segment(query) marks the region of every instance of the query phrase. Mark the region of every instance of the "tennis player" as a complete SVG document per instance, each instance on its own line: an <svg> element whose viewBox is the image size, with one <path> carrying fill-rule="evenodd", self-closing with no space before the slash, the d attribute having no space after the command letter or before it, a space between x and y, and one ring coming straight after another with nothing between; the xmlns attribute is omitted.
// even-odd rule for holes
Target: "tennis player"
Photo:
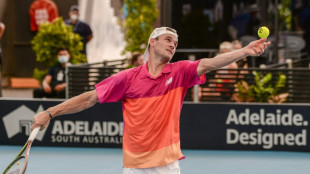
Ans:
<svg viewBox="0 0 310 174"><path fill-rule="evenodd" d="M252 42L244 48L228 53L221 54L213 58L204 58L197 61L181 61L174 63L169 63L175 52L178 42L178 37L177 33L174 29L166 27L156 28L152 33L148 41L148 46L144 54L145 63L141 66L123 71L104 80L97 84L95 90L83 93L34 116L34 122L32 129L39 126L42 131L49 123L50 119L61 115L79 112L95 105L98 101L102 103L122 101L123 116L124 122L123 145L123 173L126 174L180 174L179 160L184 158L180 148L180 133L179 124L180 114L186 90L194 85L205 83L205 73L222 67L248 56L257 56L263 53L270 42L265 42L267 39L262 39Z"/></svg>

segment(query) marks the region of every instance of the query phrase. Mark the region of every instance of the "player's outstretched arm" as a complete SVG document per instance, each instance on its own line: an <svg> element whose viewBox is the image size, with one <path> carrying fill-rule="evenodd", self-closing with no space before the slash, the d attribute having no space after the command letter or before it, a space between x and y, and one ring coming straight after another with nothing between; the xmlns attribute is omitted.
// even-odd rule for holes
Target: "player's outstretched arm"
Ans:
<svg viewBox="0 0 310 174"><path fill-rule="evenodd" d="M250 43L247 46L235 51L220 54L213 58L205 58L201 60L197 69L197 72L199 76L213 70L215 70L230 64L247 56L258 56L262 54L270 44L270 42L264 42L266 41L265 37L264 39L257 40Z"/></svg>
<svg viewBox="0 0 310 174"><path fill-rule="evenodd" d="M62 103L50 108L47 110L39 113L34 116L33 123L31 129L33 129L37 127L40 127L40 131L47 127L51 118L50 119L50 115L53 117L59 116L61 115L75 113L86 109L91 107L97 103L98 101L96 90L91 90L93 91L86 92L80 95L74 97L63 102Z"/></svg>

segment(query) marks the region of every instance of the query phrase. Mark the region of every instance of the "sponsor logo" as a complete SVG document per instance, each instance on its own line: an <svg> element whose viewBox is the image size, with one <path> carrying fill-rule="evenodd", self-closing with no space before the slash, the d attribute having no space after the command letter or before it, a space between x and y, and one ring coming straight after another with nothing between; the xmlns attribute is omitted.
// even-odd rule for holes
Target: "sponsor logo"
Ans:
<svg viewBox="0 0 310 174"><path fill-rule="evenodd" d="M100 143L109 144L122 144L123 128L123 122L107 121L96 121L92 122L88 121L78 121L66 120L62 121L58 120L55 120L52 130L51 143L71 143L102 144Z"/></svg>
<svg viewBox="0 0 310 174"><path fill-rule="evenodd" d="M166 84L166 86L172 83L173 78L171 76L166 82L165 86Z"/></svg>
<svg viewBox="0 0 310 174"><path fill-rule="evenodd" d="M30 128L33 122L33 118L35 114L44 111L43 107L41 104L38 108L36 112L35 112L26 106L22 105L9 113L2 118L7 135L9 139L20 133L24 133L27 136L29 136L31 132ZM42 141L46 130L45 128L42 132L41 130L36 137L37 140Z"/></svg>
<svg viewBox="0 0 310 174"><path fill-rule="evenodd" d="M257 145L262 146L263 149L270 149L276 146L307 146L307 131L308 121L304 120L304 116L302 114L294 112L292 108L285 111L278 109L274 112L266 112L265 109L260 109L259 112L251 112L250 108L245 108L244 112L237 113L235 109L231 109L228 114L226 121L226 125L234 127L232 128L227 128L226 133L226 143L230 145L238 144L245 145ZM247 126L248 127L257 127L257 129L253 131L247 131L243 128ZM296 127L293 132L286 131L286 129L281 129L285 131L279 131L279 128L291 128Z"/></svg>

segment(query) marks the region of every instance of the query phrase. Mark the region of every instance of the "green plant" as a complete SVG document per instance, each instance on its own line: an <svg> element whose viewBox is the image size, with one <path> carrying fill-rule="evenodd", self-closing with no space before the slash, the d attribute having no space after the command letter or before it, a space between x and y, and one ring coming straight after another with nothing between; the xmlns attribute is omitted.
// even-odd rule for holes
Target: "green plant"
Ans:
<svg viewBox="0 0 310 174"><path fill-rule="evenodd" d="M250 90L250 87L246 81L242 80L242 81L237 82L236 89L237 93L233 94L232 98L236 101L239 102L249 102L253 101L253 97L252 90Z"/></svg>
<svg viewBox="0 0 310 174"><path fill-rule="evenodd" d="M158 15L158 10L156 6L156 0L125 0L123 9L128 15L124 22L125 33L126 45L124 50L123 53L130 52L143 52L148 41L148 39L150 35L153 30L153 24L156 20Z"/></svg>
<svg viewBox="0 0 310 174"><path fill-rule="evenodd" d="M57 54L58 48L62 47L66 47L69 51L71 56L70 62L74 64L79 63L86 62L86 55L80 52L83 48L83 44L81 41L82 37L80 35L73 33L73 29L72 26L67 26L64 22L62 18L57 18L54 22L50 23L45 23L41 24L38 32L35 36L31 42L33 49L36 55L36 61L40 63L46 67L50 67L57 64ZM34 73L34 77L41 80L44 73L44 71L46 75L47 70L40 70L37 68L35 68Z"/></svg>
<svg viewBox="0 0 310 174"><path fill-rule="evenodd" d="M284 22L285 27L287 30L291 30L292 28L292 13L290 9L291 5L291 0L282 0L281 4L279 4L279 9L278 7L279 11L278 10L280 19Z"/></svg>
<svg viewBox="0 0 310 174"><path fill-rule="evenodd" d="M253 72L255 83L249 86L247 82L243 80L238 82L236 86L236 92L233 96L233 99L238 102L262 102L277 103L281 103L285 102L287 97L288 97L288 93L281 93L282 88L285 87L286 81L286 77L284 74L280 73L279 74L275 84L270 83L272 79L272 75L273 74L269 73L264 76L263 77L261 73L254 71Z"/></svg>

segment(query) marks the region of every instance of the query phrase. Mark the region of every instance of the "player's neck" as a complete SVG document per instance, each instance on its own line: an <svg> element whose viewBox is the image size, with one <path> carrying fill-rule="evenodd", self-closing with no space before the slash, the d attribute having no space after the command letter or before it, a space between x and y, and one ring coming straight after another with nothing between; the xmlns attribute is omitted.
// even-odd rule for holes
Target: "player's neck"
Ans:
<svg viewBox="0 0 310 174"><path fill-rule="evenodd" d="M147 67L148 69L149 74L153 77L155 78L160 75L162 71L168 62L164 63L158 60L154 59L149 59Z"/></svg>

